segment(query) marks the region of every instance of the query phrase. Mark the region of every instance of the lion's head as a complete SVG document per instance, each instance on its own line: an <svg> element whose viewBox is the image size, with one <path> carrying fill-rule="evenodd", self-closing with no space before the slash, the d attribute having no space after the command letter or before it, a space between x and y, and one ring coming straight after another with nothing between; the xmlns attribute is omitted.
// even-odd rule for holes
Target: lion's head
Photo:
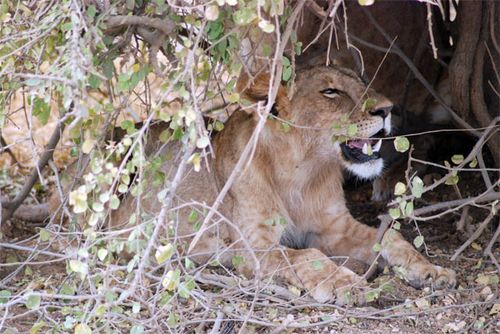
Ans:
<svg viewBox="0 0 500 334"><path fill-rule="evenodd" d="M383 167L383 160L379 153L383 137L391 132L391 111L393 103L380 94L366 86L360 78L352 71L342 68L321 66L298 71L295 85L296 89L291 102L290 115L290 121L296 125L317 128L324 128L329 131L323 131L322 140L323 145L331 145L336 154L349 171L362 178L371 178L380 174ZM343 135L347 134L348 127L350 132L355 132L350 139L334 143L330 140L326 140L325 136L332 137L332 132Z"/></svg>
<svg viewBox="0 0 500 334"><path fill-rule="evenodd" d="M391 132L391 110L394 104L385 97L366 86L360 78L353 72L344 68L320 66L298 70L291 101L286 97L286 92L282 87L277 93L275 109L278 118L289 123L305 136L305 142L314 145L325 158L340 160L343 166L351 172L361 178L372 178L380 174L383 168L383 160L379 152L381 145L381 139ZM267 98L268 88L268 76L259 78L244 92L254 100ZM334 141L335 135L347 135L349 131L351 136L348 140Z"/></svg>

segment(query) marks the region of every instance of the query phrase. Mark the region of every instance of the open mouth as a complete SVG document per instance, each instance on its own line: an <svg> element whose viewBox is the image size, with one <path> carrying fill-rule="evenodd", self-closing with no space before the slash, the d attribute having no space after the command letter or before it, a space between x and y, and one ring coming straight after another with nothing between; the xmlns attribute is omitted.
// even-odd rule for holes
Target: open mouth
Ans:
<svg viewBox="0 0 500 334"><path fill-rule="evenodd" d="M381 157L379 152L382 144L382 139L385 135L385 130L383 129L371 137L367 139L349 140L345 143L342 143L340 146L345 159L354 163L363 163L369 161L378 159Z"/></svg>

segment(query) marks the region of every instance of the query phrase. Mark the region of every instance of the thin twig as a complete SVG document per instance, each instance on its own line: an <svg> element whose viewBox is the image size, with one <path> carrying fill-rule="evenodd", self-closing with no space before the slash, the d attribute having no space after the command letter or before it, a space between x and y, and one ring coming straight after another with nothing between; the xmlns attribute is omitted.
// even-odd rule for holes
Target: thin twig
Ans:
<svg viewBox="0 0 500 334"><path fill-rule="evenodd" d="M475 231L469 238L468 240L459 247L451 258L451 261L455 261L460 254L474 241L480 236L486 227L490 222L496 215L496 209L498 208L498 204L497 207L493 208L492 207L492 211L488 216L480 225Z"/></svg>

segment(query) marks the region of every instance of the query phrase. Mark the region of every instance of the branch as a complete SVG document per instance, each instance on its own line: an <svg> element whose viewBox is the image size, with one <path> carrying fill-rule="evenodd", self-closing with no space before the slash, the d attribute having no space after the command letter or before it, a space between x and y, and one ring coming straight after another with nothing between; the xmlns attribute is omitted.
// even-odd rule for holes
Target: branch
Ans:
<svg viewBox="0 0 500 334"><path fill-rule="evenodd" d="M47 203L36 205L20 205L16 211L11 215L16 219L23 221L35 223L40 223L46 220L49 216L49 209ZM7 210L1 214L5 217Z"/></svg>
<svg viewBox="0 0 500 334"><path fill-rule="evenodd" d="M479 152L487 139L489 134L495 129L495 124L500 120L500 116L496 117L484 131L469 154L459 165L452 169L444 176L440 179L436 181L432 184L423 188L423 193L430 191L434 189L440 185L446 182L446 180L468 163L474 159L477 155L477 152ZM414 195L406 195L401 198L405 201L416 199ZM396 200L389 202L388 206L392 206L397 204Z"/></svg>
<svg viewBox="0 0 500 334"><path fill-rule="evenodd" d="M11 158L15 164L21 165L6 142L0 130L0 154L3 154L1 153L6 152Z"/></svg>
<svg viewBox="0 0 500 334"><path fill-rule="evenodd" d="M462 117L466 117L469 113L470 103L470 91L469 87L471 76L473 69L474 56L478 42L480 33L482 19L482 1L461 1L459 5L460 7L458 12L459 36L453 56L449 66L449 71L451 88L452 106Z"/></svg>
<svg viewBox="0 0 500 334"><path fill-rule="evenodd" d="M31 190L34 185L39 179L39 175L38 171L41 171L46 165L50 159L52 159L54 150L58 143L65 125L64 122L59 121L46 147L44 152L40 158L35 168L33 168L32 172L29 178L21 190L14 199L13 201L5 203L1 203L1 206L5 208L5 214L2 215L1 223L7 222L29 194ZM72 109L74 105L70 105L70 109Z"/></svg>
<svg viewBox="0 0 500 334"><path fill-rule="evenodd" d="M392 48L384 48L365 41L353 35L349 34L349 37L355 41L370 48L383 52L390 52L395 54L401 58L415 75L415 76L429 92L450 114L453 119L462 127L469 130L474 136L479 137L480 133L474 129L464 120L449 106L446 103L443 99L426 79L409 58L397 45L393 45ZM365 14L376 28L384 37L389 44L392 40L381 26L378 24L369 11L363 8Z"/></svg>
<svg viewBox="0 0 500 334"><path fill-rule="evenodd" d="M496 208L493 208L489 215L488 216L480 225L470 237L466 242L459 247L451 258L452 261L455 261L460 254L474 241L481 235L483 231L490 222L496 215Z"/></svg>

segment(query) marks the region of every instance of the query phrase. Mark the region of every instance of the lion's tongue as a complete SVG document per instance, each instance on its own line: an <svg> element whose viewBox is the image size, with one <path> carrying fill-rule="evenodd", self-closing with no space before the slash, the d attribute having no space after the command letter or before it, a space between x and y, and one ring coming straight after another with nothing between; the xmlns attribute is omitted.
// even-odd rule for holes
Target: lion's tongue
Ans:
<svg viewBox="0 0 500 334"><path fill-rule="evenodd" d="M364 140L358 140L350 141L348 142L348 146L351 148L355 148L362 149L364 144L371 145L371 141L367 139L362 139Z"/></svg>

